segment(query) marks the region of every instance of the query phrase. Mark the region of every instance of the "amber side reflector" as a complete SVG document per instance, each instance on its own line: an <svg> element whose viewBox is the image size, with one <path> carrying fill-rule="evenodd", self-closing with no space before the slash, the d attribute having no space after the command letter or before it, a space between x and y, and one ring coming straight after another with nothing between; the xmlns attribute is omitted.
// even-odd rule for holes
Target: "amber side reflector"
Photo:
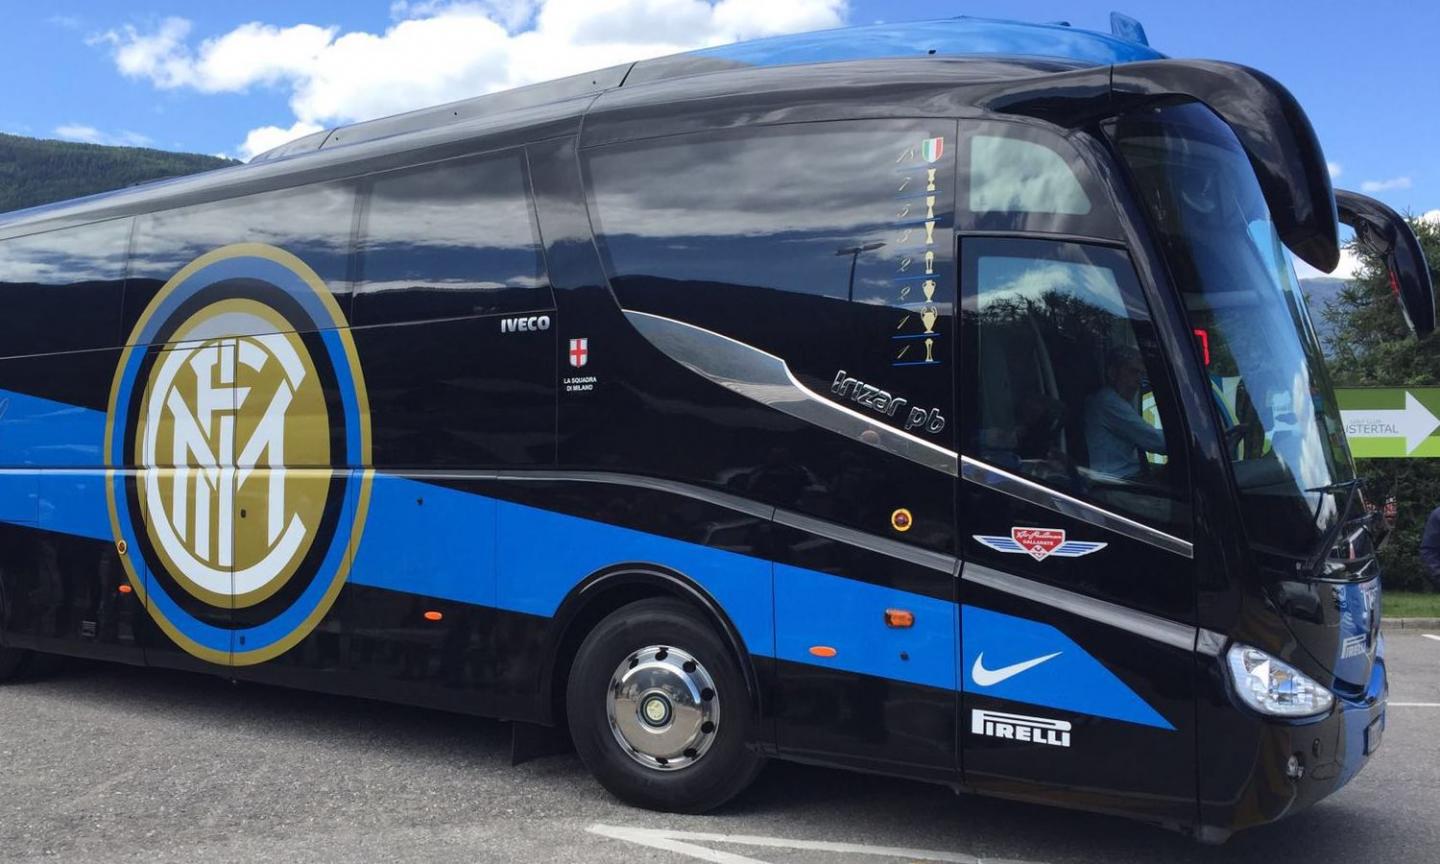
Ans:
<svg viewBox="0 0 1440 864"><path fill-rule="evenodd" d="M815 656L827 658L836 656L837 652L835 648L828 646L817 645L810 648L808 652Z"/></svg>
<svg viewBox="0 0 1440 864"><path fill-rule="evenodd" d="M424 612L424 619L434 622L443 620L443 613L434 610Z"/></svg>
<svg viewBox="0 0 1440 864"><path fill-rule="evenodd" d="M907 610L897 609L885 609L885 622L888 627L895 628L909 628L913 626L914 622L914 617L913 613Z"/></svg>
<svg viewBox="0 0 1440 864"><path fill-rule="evenodd" d="M126 594L130 594L133 590L131 586L127 584L121 584L118 588L119 593Z"/></svg>

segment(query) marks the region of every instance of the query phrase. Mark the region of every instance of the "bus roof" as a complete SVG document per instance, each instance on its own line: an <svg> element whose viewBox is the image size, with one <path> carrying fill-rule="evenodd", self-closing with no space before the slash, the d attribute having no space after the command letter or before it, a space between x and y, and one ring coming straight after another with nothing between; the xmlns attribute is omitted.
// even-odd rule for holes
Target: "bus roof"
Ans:
<svg viewBox="0 0 1440 864"><path fill-rule="evenodd" d="M1035 24L964 16L948 19L858 26L759 39L718 46L638 63L631 77L649 80L674 75L644 75L647 68L671 70L682 59L707 59L721 62L725 67L790 65L864 59L888 59L923 56L1023 56L1070 60L1085 65L1101 65L1164 58L1149 46L1142 27L1132 19L1114 12L1111 34L1073 28L1065 23Z"/></svg>
<svg viewBox="0 0 1440 864"><path fill-rule="evenodd" d="M1034 24L968 17L842 28L747 41L626 64L314 133L255 156L250 165L272 163L347 145L390 138L529 109L579 102L606 92L652 83L723 71L894 59L957 58L1056 62L1072 68L1161 59L1165 56L1149 47L1139 22L1112 12L1110 34L1073 28L1064 23ZM0 227L44 221L62 211L72 213L169 186L190 186L188 177L164 179L95 195L0 215ZM1003 75L1021 70L1003 63L985 66L989 75ZM228 176L248 173L246 165L217 171Z"/></svg>
<svg viewBox="0 0 1440 864"><path fill-rule="evenodd" d="M1105 65L1164 58L1148 45L1142 26L1130 17L1112 12L1112 34L1072 28L1065 23L1035 24L969 17L840 28L746 41L645 60L320 132L290 142L256 156L252 161L266 161L347 143L369 140L474 116L478 110L493 112L537 105L632 86L700 74L739 69L866 60L935 57L1024 57L1063 60L1076 65Z"/></svg>

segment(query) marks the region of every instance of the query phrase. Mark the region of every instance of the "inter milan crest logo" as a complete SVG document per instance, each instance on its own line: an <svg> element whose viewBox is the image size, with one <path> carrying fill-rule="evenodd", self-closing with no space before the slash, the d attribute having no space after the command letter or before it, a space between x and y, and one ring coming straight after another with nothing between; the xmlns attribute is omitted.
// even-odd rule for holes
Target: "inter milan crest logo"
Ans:
<svg viewBox="0 0 1440 864"><path fill-rule="evenodd" d="M369 428L364 383L342 313L324 283L302 261L274 247L243 245L224 248L194 261L165 285L142 315L120 363L112 393L106 446L112 465L126 467L111 474L109 489L112 523L129 578L157 624L186 651L209 661L241 665L273 658L298 642L320 621L342 586L368 503Z"/></svg>

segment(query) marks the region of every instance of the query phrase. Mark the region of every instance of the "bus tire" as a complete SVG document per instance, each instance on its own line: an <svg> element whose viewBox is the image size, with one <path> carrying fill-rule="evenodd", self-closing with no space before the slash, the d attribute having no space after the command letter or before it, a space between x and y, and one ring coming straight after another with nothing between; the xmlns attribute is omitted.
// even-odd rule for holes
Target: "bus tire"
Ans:
<svg viewBox="0 0 1440 864"><path fill-rule="evenodd" d="M567 718L574 744L584 764L608 791L629 804L657 810L698 814L721 806L748 786L764 764L764 758L747 747L753 717L750 697L738 662L714 628L692 607L675 599L657 598L635 602L610 614L589 633L577 652L566 687Z"/></svg>

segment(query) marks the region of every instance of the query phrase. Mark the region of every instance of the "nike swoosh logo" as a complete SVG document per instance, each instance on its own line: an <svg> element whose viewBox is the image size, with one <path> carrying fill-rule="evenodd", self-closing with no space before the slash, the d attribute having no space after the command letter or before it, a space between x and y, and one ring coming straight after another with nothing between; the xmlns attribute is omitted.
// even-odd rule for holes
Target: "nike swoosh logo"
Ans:
<svg viewBox="0 0 1440 864"><path fill-rule="evenodd" d="M983 664L983 651L976 659L972 667L971 674L974 681L979 687L988 687L997 684L1057 657L1062 652L1057 652L993 670L985 668Z"/></svg>

